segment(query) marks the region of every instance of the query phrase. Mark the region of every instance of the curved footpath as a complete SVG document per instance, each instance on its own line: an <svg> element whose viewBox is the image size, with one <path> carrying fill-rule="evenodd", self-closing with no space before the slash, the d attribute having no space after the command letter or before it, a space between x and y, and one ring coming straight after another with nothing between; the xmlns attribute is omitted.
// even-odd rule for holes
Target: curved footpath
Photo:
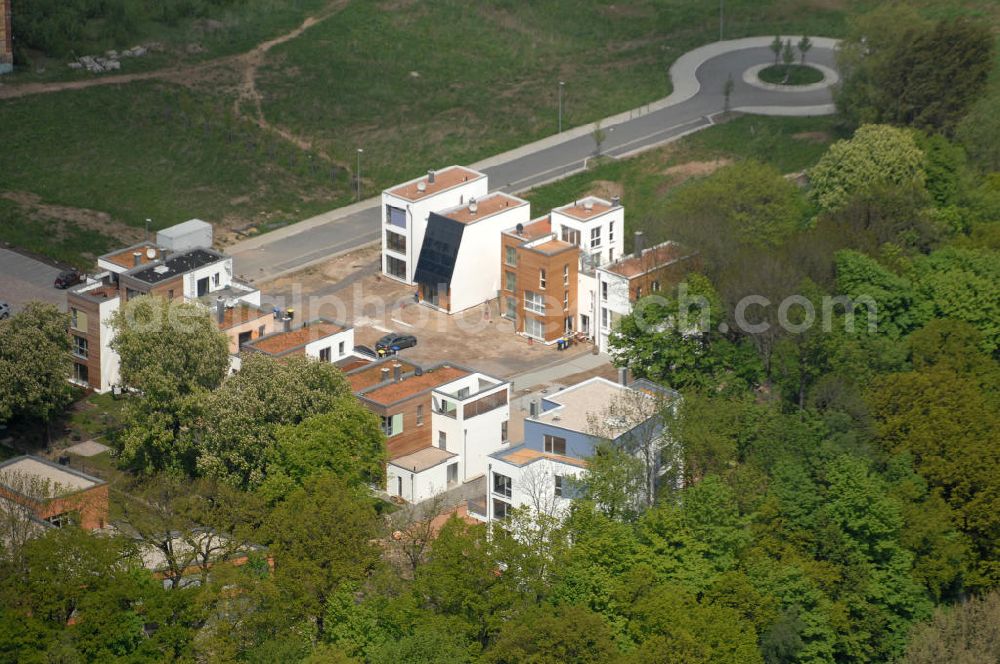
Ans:
<svg viewBox="0 0 1000 664"><path fill-rule="evenodd" d="M711 126L713 117L724 111L724 83L731 77L734 85L730 99L732 111L761 115L808 116L833 114L832 86L837 80L829 75L836 72L835 51L838 40L816 37L806 59L828 73L823 83L798 89L761 85L745 80L744 74L754 66L773 62L772 37L748 38L711 43L682 55L669 70L674 91L665 99L601 120L606 136L601 153L621 159ZM380 197L374 197L235 244L226 250L234 256L236 273L255 281L275 278L312 266L342 253L379 240ZM487 174L493 191L521 192L583 170L595 151L591 125L583 125L469 165ZM785 36L781 38L797 41L799 37Z"/></svg>

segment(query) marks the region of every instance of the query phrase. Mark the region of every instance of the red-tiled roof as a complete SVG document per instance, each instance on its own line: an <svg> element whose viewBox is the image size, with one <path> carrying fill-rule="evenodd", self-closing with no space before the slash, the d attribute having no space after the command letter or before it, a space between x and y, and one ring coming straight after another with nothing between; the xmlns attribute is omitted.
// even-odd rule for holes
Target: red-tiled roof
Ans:
<svg viewBox="0 0 1000 664"><path fill-rule="evenodd" d="M113 263L124 268L131 268L136 266L134 253L140 253L139 262L140 266L157 260L161 257L161 252L158 247L151 243L146 243L139 246L121 250L115 253L106 255L101 257L102 259ZM147 249L153 249L154 255L151 260L147 255Z"/></svg>
<svg viewBox="0 0 1000 664"><path fill-rule="evenodd" d="M609 272L628 278L632 278L648 272L690 255L682 246L674 242L666 242L654 247L644 250L640 256L632 255L621 259L603 268Z"/></svg>
<svg viewBox="0 0 1000 664"><path fill-rule="evenodd" d="M252 347L260 351L273 355L281 355L317 340L342 332L345 328L331 323L323 322L314 322L306 326L286 332L280 332L264 337L252 342Z"/></svg>
<svg viewBox="0 0 1000 664"><path fill-rule="evenodd" d="M364 398L385 405L392 404L456 379L469 375L469 371L445 365L434 369L425 370L421 376L411 375L398 382L376 388L363 394Z"/></svg>
<svg viewBox="0 0 1000 664"><path fill-rule="evenodd" d="M471 203L441 214L448 218L466 224L470 224L499 213L505 210L527 204L521 200L503 193L497 192L475 202L476 212L471 212Z"/></svg>
<svg viewBox="0 0 1000 664"><path fill-rule="evenodd" d="M234 307L225 309L224 317L221 323L217 323L220 329L224 330L240 324L259 319L273 314L271 312L246 304L240 304ZM213 319L217 320L214 308L212 312Z"/></svg>
<svg viewBox="0 0 1000 664"><path fill-rule="evenodd" d="M613 206L595 199L588 199L584 201L575 203L574 205L559 208L558 211L562 213L580 220L587 220L611 210ZM590 209L586 208L589 203Z"/></svg>
<svg viewBox="0 0 1000 664"><path fill-rule="evenodd" d="M398 362L401 366L400 371L403 373L412 372L417 366L402 359L398 360L389 360L370 364L361 369L350 372L346 377L353 393L357 393L370 388L383 381L382 374L382 368L388 369L391 378L394 364Z"/></svg>
<svg viewBox="0 0 1000 664"><path fill-rule="evenodd" d="M389 190L390 194L413 201L417 201L453 187L464 182L476 180L485 176L481 174L466 168L457 165L435 173L435 181L431 184L426 176L414 181ZM426 189L422 192L418 186L422 182Z"/></svg>

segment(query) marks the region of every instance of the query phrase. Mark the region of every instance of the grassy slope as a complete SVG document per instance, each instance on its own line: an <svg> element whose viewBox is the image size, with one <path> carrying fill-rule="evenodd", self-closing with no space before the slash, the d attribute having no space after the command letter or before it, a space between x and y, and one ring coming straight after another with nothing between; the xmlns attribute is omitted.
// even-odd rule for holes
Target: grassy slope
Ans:
<svg viewBox="0 0 1000 664"><path fill-rule="evenodd" d="M676 143L643 154L633 159L606 162L588 171L534 190L527 195L535 216L592 192L604 193L609 185L619 187L626 210L626 239L630 247L632 231L643 230L649 243L667 239L658 223L671 192L685 178L682 174L668 169L693 162L710 162L720 159L754 159L774 166L783 173L798 172L815 163L835 136L833 118L768 118L745 116L689 136Z"/></svg>
<svg viewBox="0 0 1000 664"><path fill-rule="evenodd" d="M472 3L461 0L433 0L419 3L405 2L381 3L384 11L373 13L368 5L355 3L338 16L275 50L259 85L265 96L264 110L270 121L318 139L325 150L350 164L357 147L364 147L365 176L378 188L412 176L432 166L470 162L554 133L557 125L557 81L565 80L564 126L578 125L658 99L669 93L667 69L682 52L717 38L718 5L690 0L637 0L631 3L494 0ZM781 29L804 29L813 34L842 34L845 15L818 2L727 1L728 36L735 37Z"/></svg>

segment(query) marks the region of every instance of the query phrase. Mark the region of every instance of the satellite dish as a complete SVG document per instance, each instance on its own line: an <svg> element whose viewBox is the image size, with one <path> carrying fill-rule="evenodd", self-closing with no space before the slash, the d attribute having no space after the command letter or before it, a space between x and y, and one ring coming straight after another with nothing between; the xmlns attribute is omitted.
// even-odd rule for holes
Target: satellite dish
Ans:
<svg viewBox="0 0 1000 664"><path fill-rule="evenodd" d="M156 256L156 249L153 247L147 247L146 252L146 256L149 260L153 260Z"/></svg>
<svg viewBox="0 0 1000 664"><path fill-rule="evenodd" d="M422 180L417 183L417 190L420 192L425 192L427 187L427 183Z"/></svg>

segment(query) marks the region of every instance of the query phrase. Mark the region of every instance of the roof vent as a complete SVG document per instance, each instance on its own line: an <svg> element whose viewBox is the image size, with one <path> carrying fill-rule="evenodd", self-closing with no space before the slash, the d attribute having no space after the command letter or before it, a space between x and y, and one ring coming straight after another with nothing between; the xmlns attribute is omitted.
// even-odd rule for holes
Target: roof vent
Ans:
<svg viewBox="0 0 1000 664"><path fill-rule="evenodd" d="M423 368L419 366L416 366L414 370L414 375L417 376L422 376L424 372Z"/></svg>
<svg viewBox="0 0 1000 664"><path fill-rule="evenodd" d="M427 183L430 184L434 184L435 182L435 178L436 174L434 170L430 169L427 174Z"/></svg>
<svg viewBox="0 0 1000 664"><path fill-rule="evenodd" d="M621 205L621 200L620 196L613 196L611 200L611 203L613 207L617 207Z"/></svg>
<svg viewBox="0 0 1000 664"><path fill-rule="evenodd" d="M470 198L468 209L470 213L475 214L478 210L478 204L475 198Z"/></svg>
<svg viewBox="0 0 1000 664"><path fill-rule="evenodd" d="M417 183L416 187L419 193L420 192L425 192L427 188L427 183L422 180Z"/></svg>
<svg viewBox="0 0 1000 664"><path fill-rule="evenodd" d="M518 223L515 230L518 235L522 235L524 232L524 226L522 223Z"/></svg>
<svg viewBox="0 0 1000 664"><path fill-rule="evenodd" d="M137 251L133 253L133 262L134 266L138 266L142 263L141 262L142 253Z"/></svg>

